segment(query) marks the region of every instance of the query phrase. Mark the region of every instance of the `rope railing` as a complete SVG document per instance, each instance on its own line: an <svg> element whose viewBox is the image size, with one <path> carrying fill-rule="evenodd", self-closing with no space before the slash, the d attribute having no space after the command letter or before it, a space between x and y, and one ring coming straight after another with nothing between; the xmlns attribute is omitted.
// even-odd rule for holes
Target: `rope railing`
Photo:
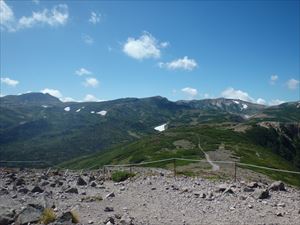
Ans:
<svg viewBox="0 0 300 225"><path fill-rule="evenodd" d="M204 159L199 159L175 158L167 158L169 159L164 159L152 161L138 163L122 164L115 164L105 165L101 168L105 168L114 167L129 167L140 166L170 161L171 162L175 163L176 160L181 161L198 162L202 162L207 163L208 161ZM256 165L252 164L242 163L234 161L211 161L212 163L227 164L233 164L236 166L243 166L273 171L287 173L295 174L299 174L300 176L300 171L295 171L279 169L270 167ZM44 161L0 161L0 163L21 163L23 164L42 163L46 165L52 165L48 162ZM65 174L66 174L70 171L74 171L73 170L66 168L61 167L57 165L53 165L48 168L47 173L49 173L51 169L57 169L66 170ZM83 171L88 171L96 167L100 167L100 165L94 165L85 169L81 169L80 174L81 172L82 175Z"/></svg>
<svg viewBox="0 0 300 225"><path fill-rule="evenodd" d="M206 160L189 159L183 158L170 158L166 159L153 161L144 162L140 163L122 164L118 164L104 165L104 167L125 167L140 166L144 165L153 164L161 162L172 161L177 160L181 161L200 162L209 162ZM279 172L289 173L296 174L300 174L300 172L273 168L270 167L260 166L252 164L243 163L232 161L210 161L214 163L229 164L233 164L239 166L247 166L255 168L264 169Z"/></svg>

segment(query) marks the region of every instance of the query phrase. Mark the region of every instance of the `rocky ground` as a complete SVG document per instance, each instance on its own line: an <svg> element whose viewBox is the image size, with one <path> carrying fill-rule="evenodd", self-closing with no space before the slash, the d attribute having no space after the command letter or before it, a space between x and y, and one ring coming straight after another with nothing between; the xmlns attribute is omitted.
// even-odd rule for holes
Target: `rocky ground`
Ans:
<svg viewBox="0 0 300 225"><path fill-rule="evenodd" d="M45 171L31 170L25 170L21 171L4 169L0 169L0 225L15 224L31 224L40 223L45 221L47 209L53 214L53 220L51 224L72 224L76 222L80 224L92 224L103 225L122 224L126 225L135 224L153 225L216 224L300 224L300 190L287 186L280 182L271 184L256 182L230 182L207 180L200 178L179 177L175 178L165 171L143 175L138 175L128 180L118 183L103 180L102 174L81 174L70 172L66 174L62 172L51 172L46 175Z"/></svg>

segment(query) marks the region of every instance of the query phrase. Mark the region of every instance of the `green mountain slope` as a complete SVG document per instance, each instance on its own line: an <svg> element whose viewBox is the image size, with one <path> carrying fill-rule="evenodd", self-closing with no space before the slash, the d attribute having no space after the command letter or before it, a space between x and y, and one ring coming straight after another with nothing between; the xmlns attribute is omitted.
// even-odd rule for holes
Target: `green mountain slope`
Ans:
<svg viewBox="0 0 300 225"><path fill-rule="evenodd" d="M193 126L201 124L232 123L246 123L253 124L270 119L285 122L300 121L300 109L296 103L283 104L277 107L267 107L238 100L230 99L213 99L173 102L160 96L140 99L134 98L127 98L101 102L61 102L56 98L47 94L35 93L21 95L0 97L0 160L45 160L52 164L56 164L72 158L106 150L118 145L134 141L157 132L154 128L167 122L169 128L175 128L181 126Z"/></svg>
<svg viewBox="0 0 300 225"><path fill-rule="evenodd" d="M94 167L95 168L100 168L104 165L111 164L117 164L136 163L159 160L169 158L173 158L204 159L203 152L197 147L200 140L203 151L214 151L218 149L220 145L224 146L226 150L232 151L232 158L227 160L239 159L240 162L281 169L300 171L300 167L296 160L300 155L300 151L295 152L296 146L290 148L286 146L285 151L294 151L292 158L286 158L277 153L273 146L269 146L264 143L260 143L254 136L263 134L267 135L270 130L263 128L262 132L257 130L257 127L250 128L245 132L236 132L229 126L211 125L203 125L184 127L180 127L169 129L159 134L149 136L134 142L116 147L103 152L72 160L61 164L62 167L77 169ZM255 169L255 170L277 179L281 179L285 181L296 185L300 185L300 176L296 175L286 174ZM171 167L170 162L161 162L150 166ZM299 144L300 138L296 136L290 145ZM183 166L192 162L179 161L177 166ZM277 133L278 137L282 138L286 134L281 134Z"/></svg>

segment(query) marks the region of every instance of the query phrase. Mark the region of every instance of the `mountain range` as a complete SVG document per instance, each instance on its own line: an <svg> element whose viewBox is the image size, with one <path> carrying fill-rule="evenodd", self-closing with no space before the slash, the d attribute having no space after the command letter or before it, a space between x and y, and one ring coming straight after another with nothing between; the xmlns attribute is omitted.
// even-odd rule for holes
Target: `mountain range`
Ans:
<svg viewBox="0 0 300 225"><path fill-rule="evenodd" d="M141 157L142 147L149 150L149 138L159 138L160 142L168 143L167 138L161 139L164 128L184 136L194 129L206 136L208 148L213 145L215 139L219 145L222 141L220 137L220 127L223 127L226 132L225 136L231 135L242 138L229 142L239 141L268 149L274 154L291 163L294 169L300 169L299 125L300 117L300 102L290 102L275 106L266 106L235 99L228 99L222 98L172 102L166 98L158 96L146 98L126 98L109 101L97 102L62 102L58 99L48 94L36 93L30 93L19 95L12 95L1 97L0 122L0 155L1 161L13 161L37 160L46 161L50 164L57 164L77 158L92 154L107 154L116 150L119 158L125 159L127 154L127 161L136 162L161 158L148 153ZM138 147L135 151L131 150L136 159L129 157L129 147L135 142ZM119 155L121 147L124 151L124 157ZM116 160L110 157L105 164ZM165 146L160 146L155 151L162 150ZM186 130L186 134L182 135L182 131ZM167 155L162 153L161 157Z"/></svg>

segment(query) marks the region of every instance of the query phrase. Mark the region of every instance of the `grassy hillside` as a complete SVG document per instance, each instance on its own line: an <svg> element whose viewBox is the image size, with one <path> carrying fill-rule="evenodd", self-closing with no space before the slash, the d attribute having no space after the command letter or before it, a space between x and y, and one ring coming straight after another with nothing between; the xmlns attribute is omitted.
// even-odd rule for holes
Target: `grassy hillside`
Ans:
<svg viewBox="0 0 300 225"><path fill-rule="evenodd" d="M170 158L175 157L179 158L198 159L203 159L204 155L198 148L199 139L203 150L209 151L218 149L221 143L228 150L232 151L232 157L236 158L240 158L240 162L275 168L290 170L296 170L298 169L289 161L280 156L267 147L253 141L249 133L239 133L232 130L227 126L207 125L198 126L173 128L159 134L147 137L129 144L119 146L101 153L94 154L90 156L76 159L61 164L61 166L74 169L87 168L94 166L99 168L106 164L112 164L135 163ZM276 179L281 179L287 182L300 186L300 176L255 169L260 172ZM152 166L169 167L171 162L163 162ZM190 162L180 161L177 166L184 166Z"/></svg>

